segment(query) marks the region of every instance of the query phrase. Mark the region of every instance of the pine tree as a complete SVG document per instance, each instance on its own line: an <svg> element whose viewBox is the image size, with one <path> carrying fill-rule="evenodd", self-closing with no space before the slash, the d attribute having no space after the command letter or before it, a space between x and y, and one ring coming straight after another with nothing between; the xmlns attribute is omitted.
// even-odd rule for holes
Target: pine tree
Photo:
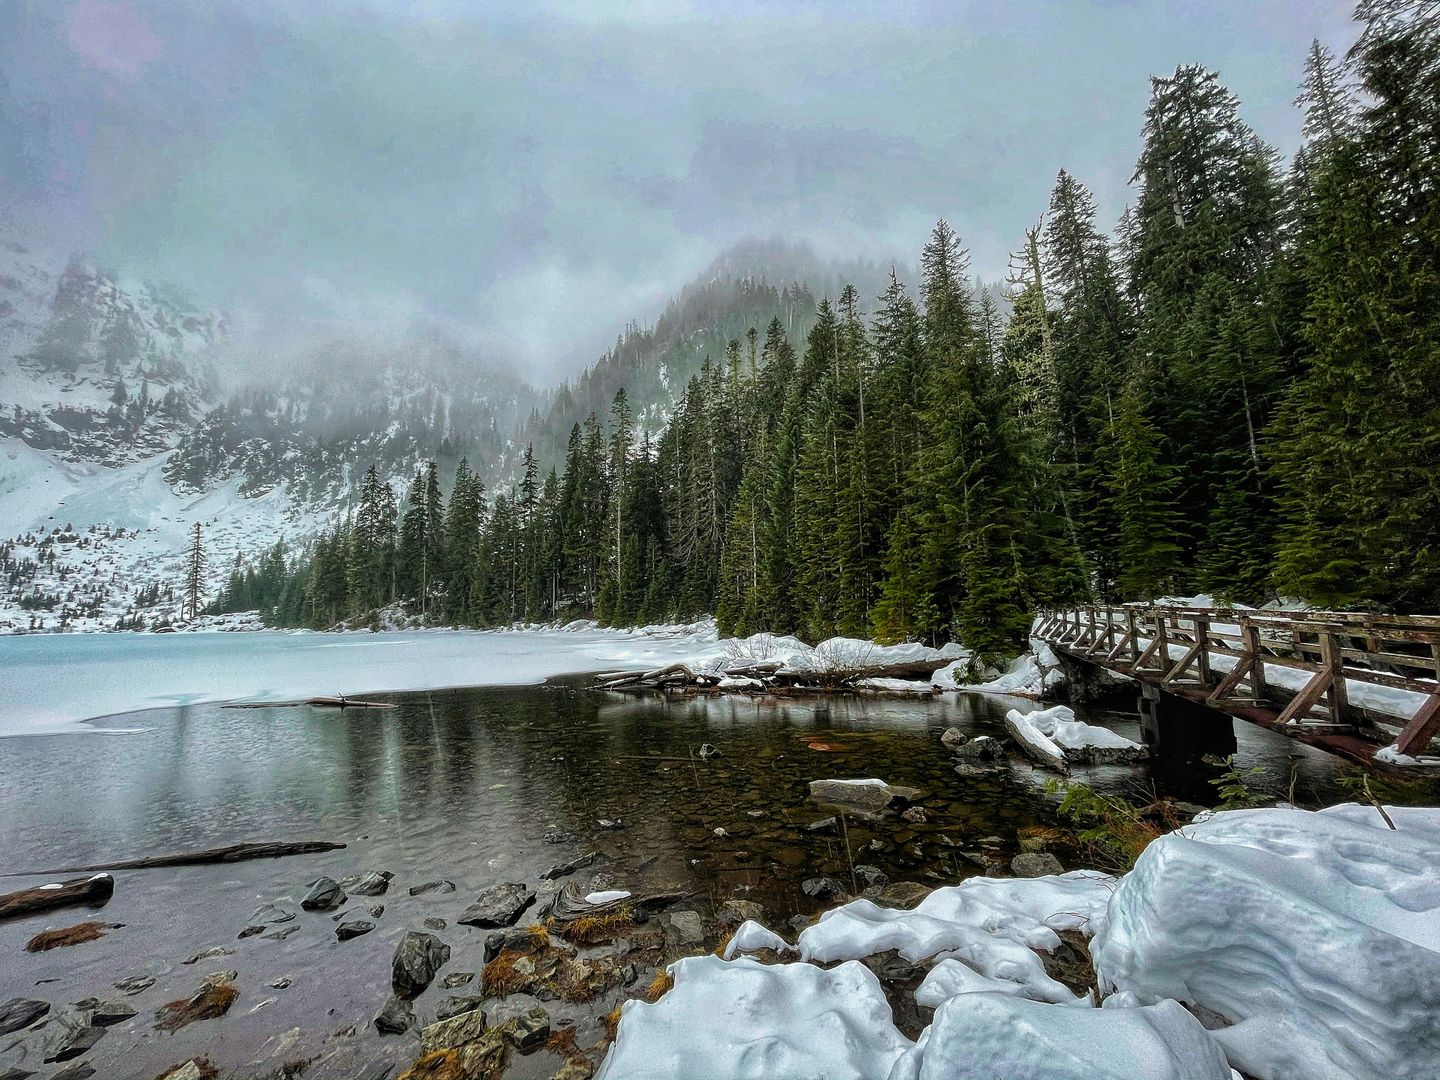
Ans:
<svg viewBox="0 0 1440 1080"><path fill-rule="evenodd" d="M186 559L186 567L184 589L185 602L182 611L182 618L189 620L197 618L201 611L208 562L203 543L203 527L198 521L193 524L191 531L191 540Z"/></svg>

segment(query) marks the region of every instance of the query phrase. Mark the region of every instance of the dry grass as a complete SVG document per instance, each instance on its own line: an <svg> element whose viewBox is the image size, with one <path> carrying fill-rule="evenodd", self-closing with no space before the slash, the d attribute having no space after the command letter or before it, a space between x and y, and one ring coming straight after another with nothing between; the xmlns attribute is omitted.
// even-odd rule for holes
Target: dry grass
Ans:
<svg viewBox="0 0 1440 1080"><path fill-rule="evenodd" d="M483 967L482 974L482 991L485 997L502 997L525 991L531 986L532 977L516 969L515 964L524 955L514 950L508 950L501 953Z"/></svg>
<svg viewBox="0 0 1440 1080"><path fill-rule="evenodd" d="M63 928L43 931L33 936L25 946L27 952L35 953L47 951L56 948L70 946L96 940L104 936L110 925L99 921L87 921Z"/></svg>
<svg viewBox="0 0 1440 1080"><path fill-rule="evenodd" d="M715 956L723 958L724 954L735 934L735 929L729 929L724 932L713 952Z"/></svg>
<svg viewBox="0 0 1440 1080"><path fill-rule="evenodd" d="M592 945L607 942L627 932L635 926L632 912L627 908L620 908L613 912L597 916L585 916L566 923L551 923L551 932L569 942L580 945Z"/></svg>
<svg viewBox="0 0 1440 1080"><path fill-rule="evenodd" d="M1044 826L1028 826L1018 830L1017 833L1020 849L1025 852L1041 852L1066 842L1070 834L1063 830Z"/></svg>
<svg viewBox="0 0 1440 1080"><path fill-rule="evenodd" d="M537 923L531 925L528 929L532 940L533 946L537 949L541 949L549 947L551 943L550 934L545 926Z"/></svg>
<svg viewBox="0 0 1440 1080"><path fill-rule="evenodd" d="M601 1019L606 1029L606 1035L601 1046L606 1046L614 1040L622 1014L623 1005L618 1005Z"/></svg>
<svg viewBox="0 0 1440 1080"><path fill-rule="evenodd" d="M650 1003L655 1003L674 986L674 977L664 968L657 971L645 994L645 999Z"/></svg>
<svg viewBox="0 0 1440 1080"><path fill-rule="evenodd" d="M583 1053L578 1046L576 1029L572 1027L553 1029L545 1044L545 1048L551 1053L567 1060L578 1057L584 1057Z"/></svg>

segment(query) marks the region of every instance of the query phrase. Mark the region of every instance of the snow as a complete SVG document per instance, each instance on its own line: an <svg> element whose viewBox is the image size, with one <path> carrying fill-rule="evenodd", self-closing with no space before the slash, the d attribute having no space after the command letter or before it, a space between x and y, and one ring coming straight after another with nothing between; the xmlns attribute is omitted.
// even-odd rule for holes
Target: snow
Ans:
<svg viewBox="0 0 1440 1080"><path fill-rule="evenodd" d="M629 898L632 894L625 890L609 890L588 893L584 898L585 903L591 905L601 905Z"/></svg>
<svg viewBox="0 0 1440 1080"><path fill-rule="evenodd" d="M1388 809L1399 830L1390 831L1374 807L1347 806L1326 811L1271 809L1223 812L1152 842L1116 890L1105 924L1093 941L1092 952L1101 981L1147 1003L1172 998L1207 1007L1235 1024L1214 1033L1236 1067L1262 1080L1418 1080L1431 1077L1440 1058L1440 809Z"/></svg>
<svg viewBox="0 0 1440 1080"><path fill-rule="evenodd" d="M625 1004L616 1039L597 1075L597 1080L682 1080L805 1076L827 1080L874 1080L888 1075L894 1062L913 1045L896 1028L879 979L861 964L852 961L827 970L807 964L765 965L747 957L726 961L712 955L682 959L669 967L675 986L653 1005L634 999Z"/></svg>
<svg viewBox="0 0 1440 1080"><path fill-rule="evenodd" d="M1143 751L1143 746L1108 729L1076 720L1074 712L1068 707L1063 705L1022 715L1018 710L1010 710L1007 718L1021 717L1056 746L1063 749L1080 750L1094 747Z"/></svg>
<svg viewBox="0 0 1440 1080"><path fill-rule="evenodd" d="M1031 650L1013 659L1004 672L985 682L975 683L968 680L969 661L958 661L936 671L931 678L931 685L935 690L977 692L1039 699L1053 693L1065 683L1065 676L1058 659L1049 645L1037 638L1032 638L1030 642Z"/></svg>
<svg viewBox="0 0 1440 1080"><path fill-rule="evenodd" d="M431 689L456 686L536 684L556 675L597 670L611 666L653 666L684 657L706 636L650 636L643 632L585 631L408 631L380 634L303 632L27 635L0 637L0 736L96 731L78 721L137 710L223 701L280 701L324 695Z"/></svg>
<svg viewBox="0 0 1440 1080"><path fill-rule="evenodd" d="M967 654L960 645L952 643L938 649L914 643L884 646L862 639L834 637L812 647L794 636L759 633L746 638L711 639L707 646L681 658L693 672L722 678L755 663L773 663L781 674L805 674L845 675L900 664L940 664ZM910 691L911 683L903 680L885 680Z"/></svg>
<svg viewBox="0 0 1440 1080"><path fill-rule="evenodd" d="M793 952L794 948L778 935L754 920L746 920L738 928L724 950L724 960L731 960L739 953L769 949L778 953Z"/></svg>
<svg viewBox="0 0 1440 1080"><path fill-rule="evenodd" d="M948 1001L937 1010L933 1023L891 1070L888 1080L959 1080L963 1078L1025 1080L1230 1080L1231 1072L1217 1042L1178 1002L1169 1001L1147 1008L1111 1010L1056 1009L1001 993L976 993Z"/></svg>
<svg viewBox="0 0 1440 1080"><path fill-rule="evenodd" d="M1020 983L986 976L956 959L947 958L939 961L932 967L915 992L915 1003L934 1009L950 999L964 994L993 992L1023 997L1026 988ZM1077 1002L1090 1005L1089 997L1077 997Z"/></svg>
<svg viewBox="0 0 1440 1080"><path fill-rule="evenodd" d="M825 781L826 783L850 786L863 787L878 787L883 788L888 786L885 781L877 778L861 778L859 779L830 779Z"/></svg>
<svg viewBox="0 0 1440 1080"><path fill-rule="evenodd" d="M883 693L929 695L935 691L930 682L892 678L867 678L856 681L854 685L856 689Z"/></svg>
<svg viewBox="0 0 1440 1080"><path fill-rule="evenodd" d="M1010 710L1005 717L1005 727L1028 754L1042 764L1048 765L1063 772L1069 768L1064 752L1044 731L1018 710Z"/></svg>
<svg viewBox="0 0 1440 1080"><path fill-rule="evenodd" d="M801 932L798 943L801 959L822 963L857 959L893 949L912 964L932 958L961 960L984 976L1016 984L1023 993L1037 1000L1068 1005L1089 1003L1049 976L1036 950L1052 951L1061 945L1057 930L1093 930L1102 920L1116 879L1095 871L1075 871L1068 874L1030 879L973 878L956 886L936 889L911 910L885 908L866 900L857 900L822 914L818 921ZM937 994L943 983L931 983L931 995Z"/></svg>

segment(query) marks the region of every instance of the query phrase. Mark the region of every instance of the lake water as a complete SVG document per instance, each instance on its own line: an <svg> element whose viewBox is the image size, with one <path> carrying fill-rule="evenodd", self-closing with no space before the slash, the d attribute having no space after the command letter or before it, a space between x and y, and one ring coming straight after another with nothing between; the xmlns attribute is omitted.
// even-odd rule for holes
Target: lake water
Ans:
<svg viewBox="0 0 1440 1080"><path fill-rule="evenodd" d="M804 879L826 874L849 884L854 864L874 866L894 880L943 885L981 871L973 856L1004 861L1018 850L1017 830L1055 824L1055 797L1044 792L1047 774L1015 760L983 777L960 778L938 735L952 724L971 734L1002 734L1001 717L1016 701L967 695L930 699L860 696L781 698L624 696L585 689L580 678L545 685L388 695L394 710L232 709L203 704L109 718L96 726L140 733L0 739L0 871L13 874L257 840L328 840L349 846L326 854L221 866L116 872L116 897L96 916L76 908L0 926L0 999L37 996L62 1008L87 996L116 999L115 980L146 973L156 984L126 1001L139 1015L110 1029L88 1057L104 1078L147 1078L198 1053L244 1077L297 1057L318 1058L305 1076L355 1077L368 1066L413 1061L414 1036L380 1038L370 1022L388 992L390 958L399 937L427 917L444 917L453 958L442 971L480 971L485 932L453 922L481 889L504 880L538 884L545 868L595 850L602 858L576 877L601 887L681 890L709 927L720 903L733 897L762 903L773 928L822 906L799 888ZM286 941L236 937L264 903L296 910L310 880L384 869L395 875L374 933L340 944L329 914L301 913ZM1334 758L1244 723L1237 725L1241 763L1255 768L1258 787L1281 797L1295 776L1296 797L1309 803L1339 799ZM840 835L805 828L834 812L808 801L808 780L873 776L922 789L927 822L847 816ZM1144 801L1156 793L1213 803L1208 775L1159 767L1083 769L1076 779ZM228 1016L164 1035L152 1027L157 1006L192 993L205 973L233 968L240 997ZM93 917L124 925L98 941L38 954L22 951L35 931ZM0 1039L0 1065L53 1072L38 1062L44 1032ZM507 1077L550 1076L561 1062L544 1052L516 1060ZM1138 716L1128 712L1093 712L1087 718L1138 739ZM573 1012L583 1046L598 1039L594 1007ZM438 878L455 882L455 893L408 896L409 886ZM447 993L438 982L415 1003L422 1024ZM217 945L235 952L187 967L182 960ZM703 742L724 754L708 763L690 760ZM0 892L45 880L13 876ZM282 976L293 981L285 991L267 985ZM352 899L350 915L370 918Z"/></svg>

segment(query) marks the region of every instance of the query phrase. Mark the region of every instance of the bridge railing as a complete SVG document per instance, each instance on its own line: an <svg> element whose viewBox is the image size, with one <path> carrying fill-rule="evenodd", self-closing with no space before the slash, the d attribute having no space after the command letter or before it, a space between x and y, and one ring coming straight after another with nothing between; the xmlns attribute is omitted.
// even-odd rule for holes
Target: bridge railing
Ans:
<svg viewBox="0 0 1440 1080"><path fill-rule="evenodd" d="M1210 705L1262 707L1271 702L1284 702L1276 722L1312 730L1352 731L1366 723L1386 723L1402 727L1396 746L1402 753L1416 754L1440 733L1440 616L1398 616L1343 612L1299 612L1155 605L1092 605L1043 611L1035 631L1042 640L1112 668L1156 681L1164 688L1208 691L1205 700Z"/></svg>

